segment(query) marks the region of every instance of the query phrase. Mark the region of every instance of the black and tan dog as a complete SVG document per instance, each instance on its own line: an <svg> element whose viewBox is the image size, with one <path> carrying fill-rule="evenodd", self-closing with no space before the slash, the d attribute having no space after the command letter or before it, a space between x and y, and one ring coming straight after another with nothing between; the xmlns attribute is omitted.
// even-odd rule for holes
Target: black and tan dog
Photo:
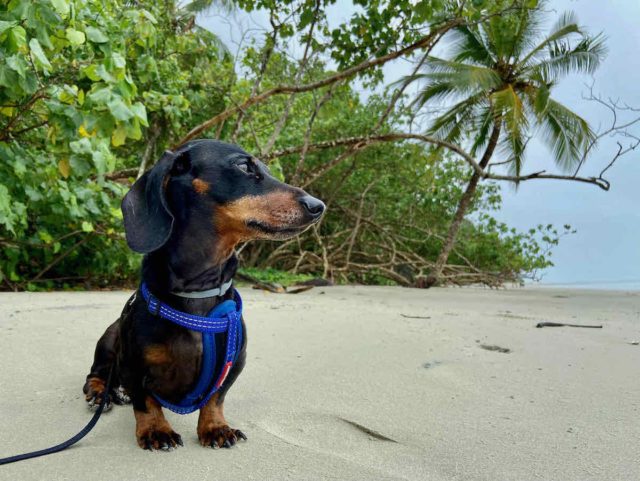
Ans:
<svg viewBox="0 0 640 481"><path fill-rule="evenodd" d="M174 152L166 152L154 167L137 181L123 200L122 206L127 242L134 251L145 253L142 268L142 281L156 298L177 311L204 317L217 305L234 297L233 288L216 297L190 298L173 294L208 291L227 284L235 274L237 266L234 248L239 242L255 239L285 239L294 236L319 220L325 208L323 203L302 190L283 183L272 177L265 165L237 146L213 140L199 140L186 144ZM203 361L202 333L176 324L151 312L140 287L126 305L119 319L108 328L97 344L94 361L83 390L90 405L96 405L106 396L106 403L132 401L136 423L136 436L139 446L145 449L171 449L183 441L165 419L158 397L171 403L177 403L193 390L199 379ZM202 446L229 447L239 439L246 439L243 433L228 426L223 415L225 394L243 369L246 357L246 327L241 319L242 337L235 363L219 388L200 409L197 433ZM226 334L216 334L216 372L220 372L224 357ZM112 368L114 389L105 392L107 378Z"/></svg>

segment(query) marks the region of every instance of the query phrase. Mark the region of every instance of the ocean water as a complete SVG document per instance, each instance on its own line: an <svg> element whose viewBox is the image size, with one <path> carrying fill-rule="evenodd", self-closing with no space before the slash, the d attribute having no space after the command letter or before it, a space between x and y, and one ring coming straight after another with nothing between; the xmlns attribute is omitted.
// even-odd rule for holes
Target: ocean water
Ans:
<svg viewBox="0 0 640 481"><path fill-rule="evenodd" d="M575 282L526 282L525 287L550 288L584 289L603 290L640 291L640 279L636 280L597 281Z"/></svg>

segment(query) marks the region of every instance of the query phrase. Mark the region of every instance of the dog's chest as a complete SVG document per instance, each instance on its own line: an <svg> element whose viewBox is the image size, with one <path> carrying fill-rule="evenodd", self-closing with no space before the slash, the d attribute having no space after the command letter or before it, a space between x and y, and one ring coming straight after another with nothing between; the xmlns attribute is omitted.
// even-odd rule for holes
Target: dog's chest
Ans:
<svg viewBox="0 0 640 481"><path fill-rule="evenodd" d="M178 399L185 395L198 379L202 366L203 353L202 334L196 331L184 329L179 329L157 348L158 352L154 352L154 346L148 347L145 351L145 360L149 366L146 387L156 394L169 400Z"/></svg>

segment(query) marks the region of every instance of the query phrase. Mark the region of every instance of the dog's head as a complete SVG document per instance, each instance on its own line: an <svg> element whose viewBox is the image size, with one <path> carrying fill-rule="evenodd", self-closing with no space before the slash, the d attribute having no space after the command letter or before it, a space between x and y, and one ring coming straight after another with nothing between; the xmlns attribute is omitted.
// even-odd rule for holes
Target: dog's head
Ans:
<svg viewBox="0 0 640 481"><path fill-rule="evenodd" d="M131 249L143 253L155 251L165 245L175 231L188 228L213 235L219 245L217 251L229 253L238 242L256 239L287 239L300 233L320 219L325 209L323 202L298 189L275 179L264 164L238 146L214 140L200 140L187 143L174 152L166 151L154 167L137 180L121 202L127 242Z"/></svg>

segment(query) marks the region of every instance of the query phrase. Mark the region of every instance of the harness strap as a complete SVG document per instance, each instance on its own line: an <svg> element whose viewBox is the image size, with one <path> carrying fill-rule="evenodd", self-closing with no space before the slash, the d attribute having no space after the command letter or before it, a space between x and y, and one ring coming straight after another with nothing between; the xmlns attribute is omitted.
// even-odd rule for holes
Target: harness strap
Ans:
<svg viewBox="0 0 640 481"><path fill-rule="evenodd" d="M207 317L197 316L181 312L171 308L154 297L143 282L142 287L142 293L147 303L149 311L184 327L202 332L203 352L202 367L199 379L194 389L177 404L172 404L153 393L154 398L163 406L179 414L188 414L203 407L222 385L238 357L242 342L242 324L241 320L242 302L238 291L234 290L235 300L228 300L221 303L212 310ZM215 370L216 358L216 348L215 335L227 332L225 355L220 373L216 376Z"/></svg>
<svg viewBox="0 0 640 481"><path fill-rule="evenodd" d="M147 303L148 310L154 314L171 321L186 328L202 332L214 332L212 333L225 332L227 329L228 319L221 317L205 317L184 313L168 306L155 297L149 290L145 283L142 283L141 290L144 298ZM239 293L234 288L234 294L236 301L238 314L242 312L242 302Z"/></svg>

